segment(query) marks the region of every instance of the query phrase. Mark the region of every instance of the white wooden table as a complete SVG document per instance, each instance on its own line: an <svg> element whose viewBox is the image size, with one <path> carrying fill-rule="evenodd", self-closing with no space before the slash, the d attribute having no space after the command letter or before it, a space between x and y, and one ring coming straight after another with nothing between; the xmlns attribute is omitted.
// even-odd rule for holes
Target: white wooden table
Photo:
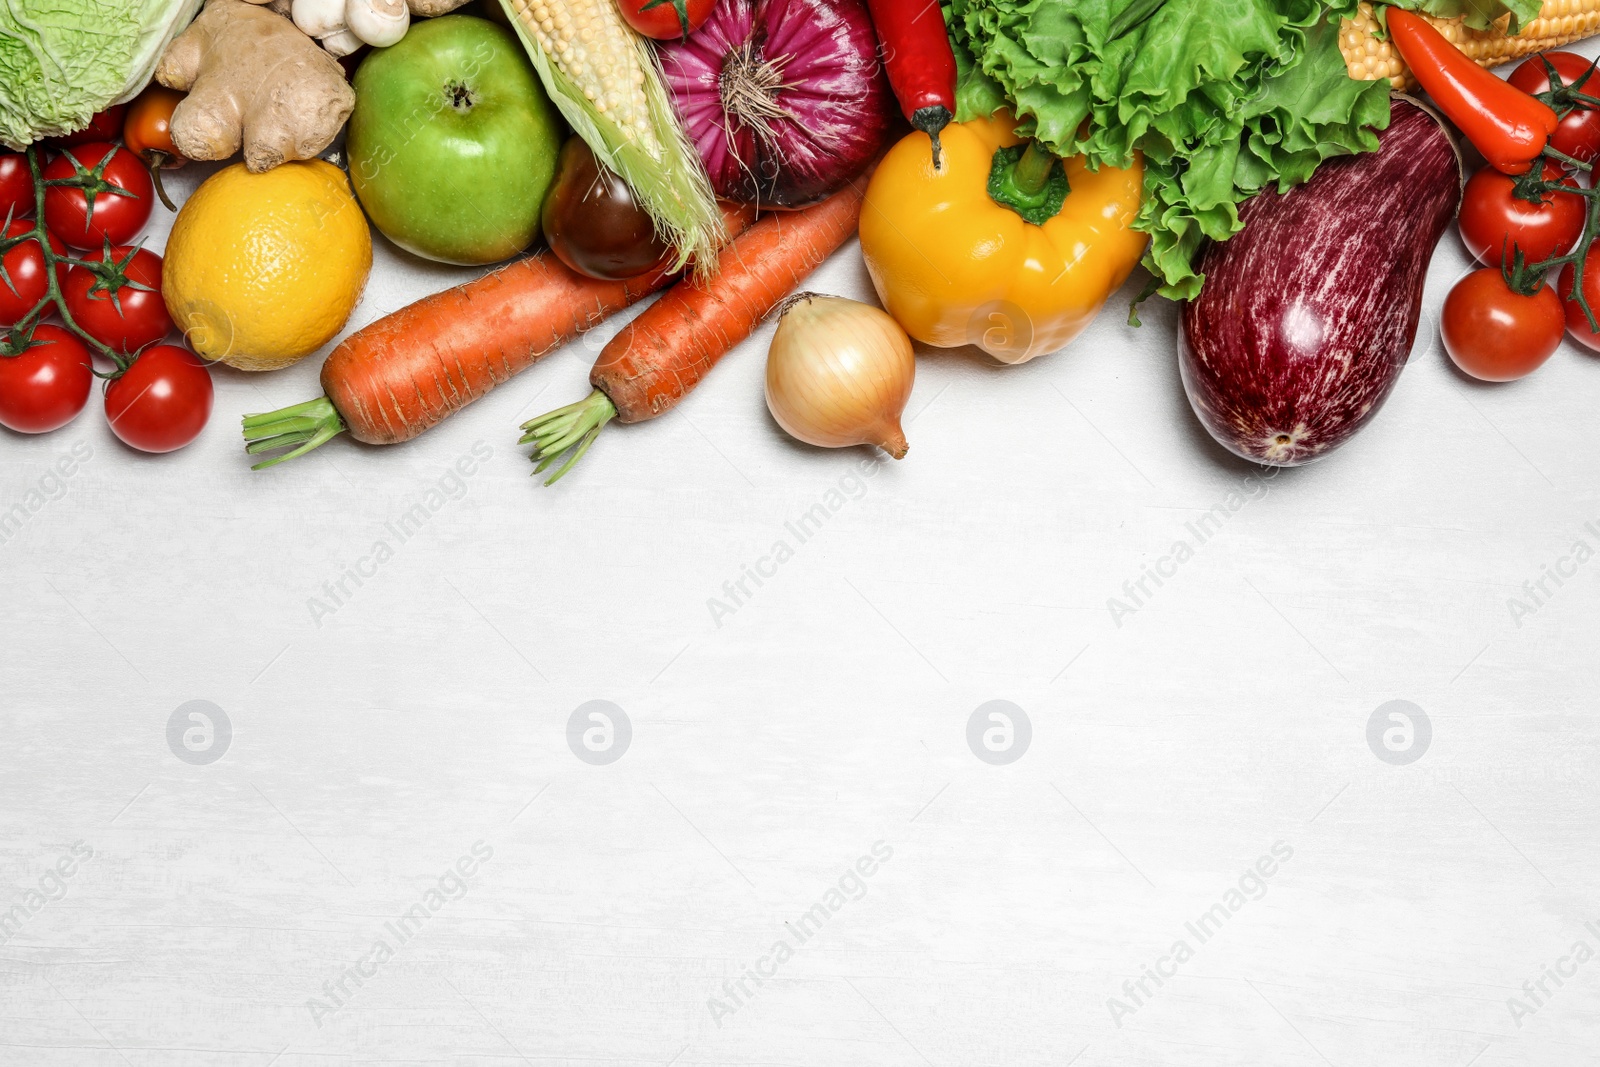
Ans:
<svg viewBox="0 0 1600 1067"><path fill-rule="evenodd" d="M322 1066L340 1064L752 1065L1534 1067L1598 1062L1600 961L1571 957L1575 942L1599 952L1597 562L1562 563L1578 542L1600 549L1600 361L1569 344L1531 380L1487 388L1454 373L1436 340L1436 308L1467 260L1450 235L1431 271L1425 331L1388 408L1351 445L1319 464L1266 479L1213 446L1187 408L1174 359L1175 308L1152 303L1141 331L1122 324L1126 292L1069 351L1009 369L958 352L921 355L903 463L793 445L766 415L761 384L769 326L726 361L680 411L653 424L610 428L574 474L552 490L535 483L516 428L529 415L582 397L597 341L576 344L413 444L377 450L343 440L268 474L248 471L237 418L316 396L320 357L273 376L218 372L216 416L200 443L163 459L129 453L110 436L98 407L50 437L0 437L0 512L23 502L28 519L0 544L0 697L6 741L0 796L0 1064ZM409 262L383 243L353 328L470 274ZM865 298L871 291L853 246L827 263L810 288ZM403 540L390 528L435 488L444 494ZM787 527L820 502L828 517L802 544ZM1145 574L1185 540L1193 553L1157 584ZM1532 605L1527 589L1557 565L1574 572ZM758 564L769 575L733 604L726 589Z"/></svg>

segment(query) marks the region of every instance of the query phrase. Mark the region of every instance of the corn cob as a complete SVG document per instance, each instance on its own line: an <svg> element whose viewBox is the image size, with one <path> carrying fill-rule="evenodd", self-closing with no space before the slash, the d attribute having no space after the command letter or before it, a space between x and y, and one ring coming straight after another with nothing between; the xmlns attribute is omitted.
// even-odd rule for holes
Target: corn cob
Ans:
<svg viewBox="0 0 1600 1067"><path fill-rule="evenodd" d="M1518 35L1506 35L1504 19L1494 30L1482 31L1466 28L1460 19L1429 18L1440 31L1467 55L1484 67L1493 67L1541 51L1561 47L1600 32L1600 0L1545 0L1538 18L1526 24ZM1365 80L1389 79L1397 90L1415 89L1416 82L1392 43L1378 38L1379 24L1369 3L1361 3L1356 18L1343 20L1339 42L1352 79Z"/></svg>
<svg viewBox="0 0 1600 1067"><path fill-rule="evenodd" d="M664 238L676 251L680 268L693 257L700 264L712 263L727 235L701 160L685 136L648 43L623 21L614 0L500 0L553 102L603 163L626 180Z"/></svg>

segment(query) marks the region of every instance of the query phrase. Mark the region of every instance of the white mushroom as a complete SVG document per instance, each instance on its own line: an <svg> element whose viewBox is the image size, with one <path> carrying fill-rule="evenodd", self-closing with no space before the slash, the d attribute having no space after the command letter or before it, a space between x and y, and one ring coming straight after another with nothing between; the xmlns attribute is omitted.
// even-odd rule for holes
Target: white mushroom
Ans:
<svg viewBox="0 0 1600 1067"><path fill-rule="evenodd" d="M344 0L293 0L292 17L295 24L301 31L311 37L321 39L346 29Z"/></svg>
<svg viewBox="0 0 1600 1067"><path fill-rule="evenodd" d="M363 46L365 42L347 29L341 29L334 33L323 36L320 40L325 50L335 57L342 57L353 53Z"/></svg>
<svg viewBox="0 0 1600 1067"><path fill-rule="evenodd" d="M344 7L344 20L349 30L366 43L375 47L387 47L398 43L405 35L409 26L410 14L405 0L346 0Z"/></svg>

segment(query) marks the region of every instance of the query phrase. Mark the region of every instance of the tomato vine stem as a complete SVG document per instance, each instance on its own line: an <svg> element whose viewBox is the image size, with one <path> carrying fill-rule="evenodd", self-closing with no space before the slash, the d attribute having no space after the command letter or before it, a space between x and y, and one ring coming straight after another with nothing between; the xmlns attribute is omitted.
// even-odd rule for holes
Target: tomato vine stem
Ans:
<svg viewBox="0 0 1600 1067"><path fill-rule="evenodd" d="M1586 263L1589 253L1600 236L1600 187L1575 187L1560 179L1551 181L1541 177L1528 183L1528 190L1537 192L1541 201L1545 193L1558 193L1583 197L1586 205L1584 228L1576 245L1567 253L1530 265L1525 262L1520 250L1515 250L1509 265L1502 257L1502 273L1509 288L1525 296L1531 296L1538 292L1549 272L1571 265L1574 271L1571 299L1585 315L1592 332L1600 333L1600 320L1583 291ZM1548 147L1543 155L1589 170L1590 166Z"/></svg>
<svg viewBox="0 0 1600 1067"><path fill-rule="evenodd" d="M95 263L67 254L59 254L52 248L50 236L44 221L44 200L47 186L73 186L82 182L79 178L46 181L42 177L37 145L27 147L26 156L34 189L34 217L31 231L0 240L0 256L18 245L34 239L40 248L45 268L46 292L39 302L8 331L9 339L18 343L22 337L17 331L25 329L31 339L31 332L51 307L55 308L66 328L98 354L112 362L117 370L108 373L90 368L97 377L113 381L125 372L137 355L117 352L85 331L72 316L62 292L57 272L59 267L86 269L104 281L115 279L106 272L120 269L116 263ZM12 218L8 215L6 229L10 229ZM10 285L9 277L0 279Z"/></svg>

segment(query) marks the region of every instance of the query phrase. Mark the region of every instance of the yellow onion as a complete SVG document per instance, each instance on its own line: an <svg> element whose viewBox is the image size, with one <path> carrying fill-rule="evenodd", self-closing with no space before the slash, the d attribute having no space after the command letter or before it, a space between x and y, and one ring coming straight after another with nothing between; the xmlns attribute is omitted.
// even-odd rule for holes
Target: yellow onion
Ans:
<svg viewBox="0 0 1600 1067"><path fill-rule="evenodd" d="M915 366L910 338L892 317L876 307L840 297L803 293L787 300L769 350L766 372L766 399L773 417L786 432L802 442L823 447L845 447L867 443L878 446L899 460L909 449L899 421L913 386Z"/></svg>

